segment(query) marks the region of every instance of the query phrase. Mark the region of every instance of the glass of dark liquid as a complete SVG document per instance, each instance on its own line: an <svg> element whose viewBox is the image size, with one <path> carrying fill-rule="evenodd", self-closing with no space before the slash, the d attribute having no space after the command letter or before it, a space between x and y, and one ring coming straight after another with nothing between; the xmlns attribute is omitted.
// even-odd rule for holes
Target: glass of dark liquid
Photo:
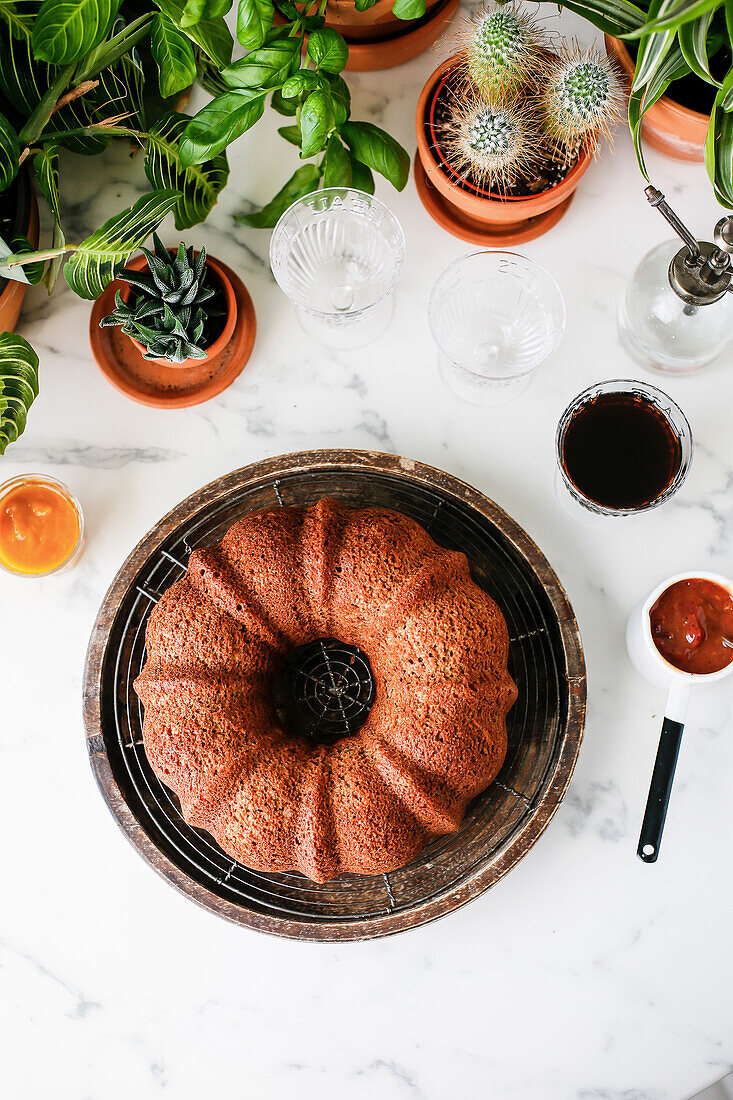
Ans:
<svg viewBox="0 0 733 1100"><path fill-rule="evenodd" d="M568 406L559 423L556 435L556 451L558 467L558 491L569 510L579 519L634 516L660 506L675 493L686 477L693 455L692 433L685 414L670 397L656 387L635 380L613 380L593 385L583 392Z"/></svg>

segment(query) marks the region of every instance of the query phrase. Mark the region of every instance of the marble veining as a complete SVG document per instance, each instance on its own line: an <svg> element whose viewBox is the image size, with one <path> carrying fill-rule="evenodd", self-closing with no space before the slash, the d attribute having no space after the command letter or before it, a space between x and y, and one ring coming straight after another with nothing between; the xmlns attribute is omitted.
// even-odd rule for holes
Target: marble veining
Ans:
<svg viewBox="0 0 733 1100"><path fill-rule="evenodd" d="M627 133L590 168L567 215L549 234L519 249L551 270L566 296L569 320L563 342L520 401L495 411L466 405L442 389L425 314L430 288L441 269L470 248L445 234L424 214L411 180L403 194L377 188L406 228L407 254L391 327L376 346L346 354L325 350L306 339L268 269L269 234L237 225L231 216L268 200L297 165L297 155L275 134L281 119L270 113L232 148L230 183L205 226L182 234L235 268L247 283L258 313L258 339L250 363L230 390L198 408L167 412L134 405L111 387L92 361L88 338L90 304L74 298L61 279L51 300L37 287L29 292L21 329L40 351L42 388L23 438L2 460L5 478L33 468L63 477L82 501L87 523L86 553L73 573L39 582L0 576L2 711L0 726L0 827L3 843L0 967L0 1094L14 1100L126 1100L151 1097L247 1096L261 1100L448 1100L682 1100L729 1071L733 1055L731 831L733 712L729 680L693 697L660 861L648 868L634 854L665 700L630 668L622 639L629 609L666 575L696 566L733 574L732 352L695 377L652 378L679 402L691 421L697 452L688 481L671 503L639 522L606 533L573 525L554 499L553 430L568 400L601 378L640 376L616 342L615 313L622 288L644 252L670 235L647 205ZM345 946L300 945L248 933L199 910L154 875L126 843L94 786L83 740L80 697L85 648L100 599L128 551L167 510L210 479L268 455L320 446L377 448L443 467L487 493L524 525L558 571L579 618L589 671L588 730L570 790L549 828L528 856L488 894L445 920L395 939ZM61 158L69 239L79 238L146 189L142 160L120 145L92 162ZM383 123L412 151L417 92L446 51L445 43L398 70L350 77L355 116ZM651 178L702 235L720 216L702 166L676 164L649 152ZM565 14L558 25L593 33Z"/></svg>

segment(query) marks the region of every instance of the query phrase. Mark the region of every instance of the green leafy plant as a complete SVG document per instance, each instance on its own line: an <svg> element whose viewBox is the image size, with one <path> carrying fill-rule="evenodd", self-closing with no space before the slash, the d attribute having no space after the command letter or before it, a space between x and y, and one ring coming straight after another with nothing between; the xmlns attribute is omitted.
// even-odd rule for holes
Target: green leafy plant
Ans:
<svg viewBox="0 0 733 1100"><path fill-rule="evenodd" d="M131 287L126 299L119 290L115 297L115 310L100 321L100 327L121 326L123 332L133 337L146 349L144 358L150 360L162 358L174 363L181 363L189 359L204 359L211 342L212 328L224 312L217 302L216 291L209 281L205 248L195 258L193 249L180 243L174 257L154 233L154 252L142 248L147 261L147 272L140 272L124 269L118 276Z"/></svg>
<svg viewBox="0 0 733 1100"><path fill-rule="evenodd" d="M644 115L666 92L676 99L675 83L687 78L699 81L702 94L707 89L713 99L705 153L707 170L719 202L726 207L733 208L733 5L730 0L642 0L637 4L627 0L572 0L562 5L582 16L606 34L623 39L636 54L636 68L629 101L628 118L640 168L645 178L649 178L644 159L641 124Z"/></svg>
<svg viewBox="0 0 733 1100"><path fill-rule="evenodd" d="M544 181L558 181L578 159L583 149L594 153L601 133L609 134L620 114L621 83L612 63L592 50L581 51L573 41L552 49L546 35L511 3L503 7L486 3L464 26L459 39L461 45L446 117L437 127L446 158L458 176L470 174L477 185L504 193L529 185L532 191Z"/></svg>
<svg viewBox="0 0 733 1100"><path fill-rule="evenodd" d="M0 455L4 454L6 447L21 435L25 427L28 411L32 403L38 394L38 357L28 342L22 337L14 333L4 332L0 334Z"/></svg>

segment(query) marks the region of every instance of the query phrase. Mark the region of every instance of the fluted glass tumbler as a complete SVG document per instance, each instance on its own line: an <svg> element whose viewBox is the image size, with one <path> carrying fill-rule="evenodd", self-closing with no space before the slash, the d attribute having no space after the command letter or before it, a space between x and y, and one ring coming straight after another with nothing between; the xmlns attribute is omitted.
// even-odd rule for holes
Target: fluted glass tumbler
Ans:
<svg viewBox="0 0 733 1100"><path fill-rule="evenodd" d="M453 263L440 275L432 290L429 303L429 325L439 352L439 366L444 382L461 398L477 404L503 404L515 398L526 389L535 370L557 347L564 331L566 314L564 299L555 281L541 266L521 255L505 251L478 251L466 255Z"/></svg>
<svg viewBox="0 0 733 1100"><path fill-rule="evenodd" d="M351 188L327 188L308 195L294 203L280 218L273 232L270 247L270 262L275 279L294 304L301 324L307 333L323 344L336 348L356 348L370 343L382 333L390 321L393 305L392 294L404 261L405 239L399 222L384 204L367 193Z"/></svg>

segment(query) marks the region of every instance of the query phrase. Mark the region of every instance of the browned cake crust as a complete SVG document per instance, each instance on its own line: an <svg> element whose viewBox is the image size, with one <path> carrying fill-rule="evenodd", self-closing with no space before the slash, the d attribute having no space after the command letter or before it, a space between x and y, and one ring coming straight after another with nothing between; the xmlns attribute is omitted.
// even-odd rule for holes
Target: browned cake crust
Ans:
<svg viewBox="0 0 733 1100"><path fill-rule="evenodd" d="M165 593L150 616L146 636L148 659L134 686L145 707L143 737L147 756L159 779L176 793L188 823L209 831L228 854L251 868L269 872L296 870L321 883L343 872L385 873L406 865L433 837L458 830L468 802L493 782L506 756L506 715L518 694L507 670L508 637L505 621L496 604L471 580L465 555L440 548L415 521L382 508L352 509L327 498L308 508L284 508L247 515L230 529L219 546L192 553L186 575ZM358 647L368 655L375 680L377 698L360 732L326 747L287 733L279 726L272 699L274 677L291 648L328 636Z"/></svg>

